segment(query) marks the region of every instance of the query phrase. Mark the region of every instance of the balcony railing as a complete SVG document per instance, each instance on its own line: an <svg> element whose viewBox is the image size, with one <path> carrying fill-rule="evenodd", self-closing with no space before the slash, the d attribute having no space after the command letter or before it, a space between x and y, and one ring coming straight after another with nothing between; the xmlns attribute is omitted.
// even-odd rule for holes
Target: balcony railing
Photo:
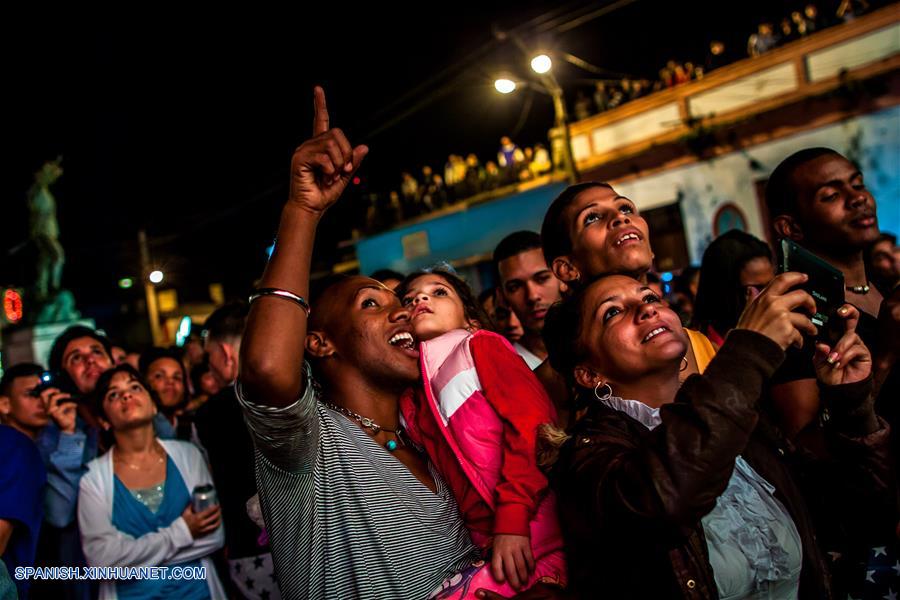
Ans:
<svg viewBox="0 0 900 600"><path fill-rule="evenodd" d="M900 69L900 5L895 4L847 23L824 30L754 58L748 58L720 68L701 79L644 97L570 125L573 154L579 171L586 172L610 162L637 155L655 146L673 142L689 134L698 123L708 127L725 125L793 103L803 98L823 94L840 86L846 77L863 79Z"/></svg>

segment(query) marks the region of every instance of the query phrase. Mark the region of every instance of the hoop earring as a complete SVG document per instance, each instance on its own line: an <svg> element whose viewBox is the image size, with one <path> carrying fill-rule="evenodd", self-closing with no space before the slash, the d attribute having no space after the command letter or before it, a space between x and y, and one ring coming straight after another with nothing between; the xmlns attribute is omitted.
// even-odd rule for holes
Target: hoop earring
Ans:
<svg viewBox="0 0 900 600"><path fill-rule="evenodd" d="M682 360L682 365L680 369L680 373L681 372L685 371L688 367L688 362L686 358L687 357L682 357L681 362Z"/></svg>
<svg viewBox="0 0 900 600"><path fill-rule="evenodd" d="M610 385L606 382L598 381L598 382L594 389L594 394L597 399L603 401L608 400L612 395L613 391ZM605 387L606 389L605 393L601 396L598 390L602 387Z"/></svg>

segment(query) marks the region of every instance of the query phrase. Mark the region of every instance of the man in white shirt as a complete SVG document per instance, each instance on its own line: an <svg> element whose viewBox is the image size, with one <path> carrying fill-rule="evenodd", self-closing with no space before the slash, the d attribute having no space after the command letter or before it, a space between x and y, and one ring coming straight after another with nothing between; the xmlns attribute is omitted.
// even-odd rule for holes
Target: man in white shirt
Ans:
<svg viewBox="0 0 900 600"><path fill-rule="evenodd" d="M538 367L548 356L541 336L547 311L551 305L561 299L561 284L549 267L544 257L539 234L529 231L519 231L506 236L496 247L493 257L499 276L501 291L507 303L520 321L524 329L524 335L513 345L532 370Z"/></svg>

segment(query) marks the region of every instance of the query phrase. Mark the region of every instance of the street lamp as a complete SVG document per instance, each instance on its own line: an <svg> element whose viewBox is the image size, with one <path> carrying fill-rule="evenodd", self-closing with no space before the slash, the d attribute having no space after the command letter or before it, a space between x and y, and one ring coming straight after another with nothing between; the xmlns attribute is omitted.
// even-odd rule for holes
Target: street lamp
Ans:
<svg viewBox="0 0 900 600"><path fill-rule="evenodd" d="M578 182L578 176L572 152L565 101L562 88L550 72L551 61L548 55L538 55L532 59L531 64L533 70L541 74L538 84L531 87L552 97L555 116L555 126L551 133L551 142L562 150L563 167L571 184ZM504 77L496 79L493 85L497 91L503 94L509 94L516 90L517 86L516 82L511 79Z"/></svg>
<svg viewBox="0 0 900 600"><path fill-rule="evenodd" d="M544 74L550 71L552 64L551 58L545 54L540 54L532 58L530 65L533 71L539 74Z"/></svg>
<svg viewBox="0 0 900 600"><path fill-rule="evenodd" d="M163 273L159 270L151 270L149 247L145 230L141 229L138 233L138 244L141 262L141 276L145 278L143 281L145 293L147 311L153 344L157 346L162 345L162 332L159 321L158 299L154 285L163 281Z"/></svg>
<svg viewBox="0 0 900 600"><path fill-rule="evenodd" d="M516 90L517 86L516 82L511 79L501 77L494 81L494 86L497 91L502 94L507 94L511 93Z"/></svg>

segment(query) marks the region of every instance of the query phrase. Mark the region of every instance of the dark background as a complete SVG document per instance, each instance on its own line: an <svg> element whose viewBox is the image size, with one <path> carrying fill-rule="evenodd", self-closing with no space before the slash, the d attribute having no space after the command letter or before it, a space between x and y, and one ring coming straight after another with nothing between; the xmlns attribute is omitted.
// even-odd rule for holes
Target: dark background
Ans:
<svg viewBox="0 0 900 600"><path fill-rule="evenodd" d="M612 2L373 3L360 7L330 1L320 7L247 12L215 6L201 12L173 8L126 14L116 11L54 12L49 8L2 18L2 174L0 178L0 285L28 283L33 276L33 249L28 244L25 196L34 172L44 160L63 154L65 175L55 187L62 241L68 255L63 285L73 291L81 311L101 320L142 290L118 290L118 278L139 275L137 230L147 229L153 257L183 300L206 299L208 282L223 282L228 296L243 295L261 272L285 194L290 152L310 134L312 85L325 86L333 125L343 128L353 144L365 142L372 148L360 174L363 181L342 202L359 202L360 191L398 189L400 172L429 163L441 173L448 153L477 153L482 161L494 158L500 136L510 132L521 146L543 141L554 117L549 97L535 93L525 114L528 90L502 97L491 88L495 74L505 69L527 77L529 61L513 43L496 41L492 29L516 30L528 45L563 49L610 71L653 80L669 58L702 64L711 39L722 39L735 58L744 57L747 37L761 20L778 20L805 2L679 2L627 0L577 26L572 21ZM349 232L351 211L333 210L320 238L319 261L327 264L335 243ZM554 71L572 102L576 89L590 85L591 74L555 60ZM834 10L831 2L818 2L821 13Z"/></svg>

